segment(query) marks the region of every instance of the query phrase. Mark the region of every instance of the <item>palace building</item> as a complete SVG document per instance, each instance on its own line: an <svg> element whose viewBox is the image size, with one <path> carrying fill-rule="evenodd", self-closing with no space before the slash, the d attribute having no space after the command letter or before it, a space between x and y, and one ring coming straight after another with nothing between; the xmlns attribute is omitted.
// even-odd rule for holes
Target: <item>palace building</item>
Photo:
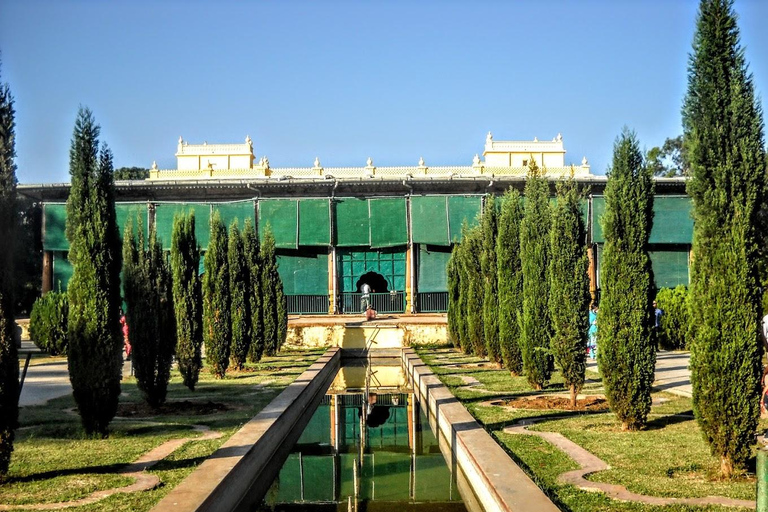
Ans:
<svg viewBox="0 0 768 512"><path fill-rule="evenodd" d="M481 158L478 153L467 166L430 166L421 158L415 166L377 167L371 157L363 167L324 167L317 157L311 167L272 167L266 156L256 157L250 136L241 144L191 144L179 137L176 153L177 169L158 169L154 163L146 180L116 181L117 214L121 232L131 218L147 227L153 222L165 249L170 247L173 218L178 212L195 211L197 237L203 252L207 247L211 214L217 210L228 227L236 218L241 226L250 217L262 234L268 225L276 240L279 268L291 314L339 314L360 313L360 287L366 282L372 289L373 306L381 313L444 312L447 308L446 264L453 244L460 241L462 223L476 224L485 196L500 195L511 186L523 190L529 162L535 160L552 184L572 174L585 191L583 210L589 233L591 286L594 293L599 294L601 253L603 240L599 219L604 209L603 192L607 178L593 175L586 157L575 165L566 164L563 138L559 134L550 140L498 141L488 132ZM684 178L657 178L654 224L650 242L656 287L687 285L693 226ZM65 236L67 184L19 185L19 192L43 204L43 290L66 288L72 269L67 259L68 243Z"/></svg>

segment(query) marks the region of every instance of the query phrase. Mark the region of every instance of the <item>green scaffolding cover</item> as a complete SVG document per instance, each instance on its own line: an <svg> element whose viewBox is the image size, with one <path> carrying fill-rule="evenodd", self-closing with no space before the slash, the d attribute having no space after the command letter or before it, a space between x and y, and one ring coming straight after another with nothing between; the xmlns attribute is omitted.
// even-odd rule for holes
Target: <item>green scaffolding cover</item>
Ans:
<svg viewBox="0 0 768 512"><path fill-rule="evenodd" d="M275 244L276 248L285 249L296 249L298 246L298 201L293 199L268 199L259 201L259 235L262 240L267 226L269 226L275 239Z"/></svg>
<svg viewBox="0 0 768 512"><path fill-rule="evenodd" d="M382 198L380 199L369 199L371 248L382 248L406 245L408 241L406 206L406 198Z"/></svg>
<svg viewBox="0 0 768 512"><path fill-rule="evenodd" d="M351 198L344 198L335 200L336 244L339 247L362 246L370 246L371 241L370 238L369 205L367 199Z"/></svg>
<svg viewBox="0 0 768 512"><path fill-rule="evenodd" d="M693 237L692 201L689 197L681 196L658 196L654 197L654 211L653 226L650 236L649 243L656 244L691 244Z"/></svg>
<svg viewBox="0 0 768 512"><path fill-rule="evenodd" d="M66 221L66 204L44 204L43 210L44 220L43 246L46 251L69 251L69 244L65 233Z"/></svg>
<svg viewBox="0 0 768 512"><path fill-rule="evenodd" d="M419 252L418 269L418 292L443 292L447 291L447 280L446 267L451 254L450 250L433 250L421 244Z"/></svg>
<svg viewBox="0 0 768 512"><path fill-rule="evenodd" d="M53 291L66 291L68 287L68 283L73 274L73 267L67 258L68 254L65 252L56 251L53 255Z"/></svg>
<svg viewBox="0 0 768 512"><path fill-rule="evenodd" d="M448 209L446 196L413 196L411 199L411 222L413 243L428 244L432 245L449 246L451 242L449 235L449 230Z"/></svg>
<svg viewBox="0 0 768 512"><path fill-rule="evenodd" d="M237 219L238 227L242 232L247 217L251 220L252 226L255 221L255 207L253 201L246 201L244 202L215 204L213 207L214 211L218 211L222 220L228 231L233 221Z"/></svg>
<svg viewBox="0 0 768 512"><path fill-rule="evenodd" d="M654 275L654 280L656 288L673 288L679 285L689 286L688 251L664 251L650 251L649 254L651 259Z"/></svg>
<svg viewBox="0 0 768 512"><path fill-rule="evenodd" d="M195 218L195 233L198 244L203 251L207 249L210 232L210 205L206 204L184 203L165 203L155 205L155 223L157 231L157 237L161 242L164 250L170 250L172 241L172 234L174 218L175 214L187 214L193 211Z"/></svg>
<svg viewBox="0 0 768 512"><path fill-rule="evenodd" d="M146 241L148 238L148 229L147 204L122 204L118 203L115 207L116 213L116 219L119 230L121 243L124 238L125 232L129 221L133 221L132 222L134 232L138 232L139 225L141 225L144 235Z"/></svg>
<svg viewBox="0 0 768 512"><path fill-rule="evenodd" d="M299 245L304 246L329 246L331 242L330 203L329 199L301 199L299 202Z"/></svg>
<svg viewBox="0 0 768 512"><path fill-rule="evenodd" d="M470 227L477 225L479 221L478 217L481 210L481 196L448 196L449 231L451 242L460 242L462 237L461 233L462 223L466 220Z"/></svg>
<svg viewBox="0 0 768 512"><path fill-rule="evenodd" d="M328 291L328 253L319 253L297 252L292 251L288 253L277 254L278 269L284 288L285 295L326 295Z"/></svg>

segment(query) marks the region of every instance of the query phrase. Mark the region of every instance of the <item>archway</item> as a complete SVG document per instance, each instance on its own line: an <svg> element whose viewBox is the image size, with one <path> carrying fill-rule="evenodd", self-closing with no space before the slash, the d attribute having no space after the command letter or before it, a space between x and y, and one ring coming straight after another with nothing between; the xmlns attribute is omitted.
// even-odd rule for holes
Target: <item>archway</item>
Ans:
<svg viewBox="0 0 768 512"><path fill-rule="evenodd" d="M356 282L356 289L359 294L361 291L362 285L366 283L371 287L371 291L375 293L385 293L389 291L387 279L382 275L375 272L368 272L362 275Z"/></svg>

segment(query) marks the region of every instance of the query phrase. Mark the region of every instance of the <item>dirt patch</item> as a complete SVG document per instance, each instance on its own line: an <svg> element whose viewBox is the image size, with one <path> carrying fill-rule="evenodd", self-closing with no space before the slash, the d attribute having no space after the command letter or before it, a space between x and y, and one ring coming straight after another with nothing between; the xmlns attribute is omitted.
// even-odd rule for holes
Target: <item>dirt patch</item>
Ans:
<svg viewBox="0 0 768 512"><path fill-rule="evenodd" d="M501 368L497 364L488 362L482 362L480 363L459 363L455 364L456 367L462 369L482 369L486 368L495 369Z"/></svg>
<svg viewBox="0 0 768 512"><path fill-rule="evenodd" d="M209 401L205 402L196 402L188 400L168 402L155 409L143 402L139 403L120 403L118 407L117 416L126 417L149 417L161 415L169 415L190 416L207 415L230 410L233 408L223 403Z"/></svg>
<svg viewBox="0 0 768 512"><path fill-rule="evenodd" d="M592 396L579 399L575 408L571 407L570 398L566 397L552 396L534 396L532 397L523 397L514 399L494 401L492 405L524 409L550 410L554 409L559 410L592 411L606 411L610 408L605 398Z"/></svg>

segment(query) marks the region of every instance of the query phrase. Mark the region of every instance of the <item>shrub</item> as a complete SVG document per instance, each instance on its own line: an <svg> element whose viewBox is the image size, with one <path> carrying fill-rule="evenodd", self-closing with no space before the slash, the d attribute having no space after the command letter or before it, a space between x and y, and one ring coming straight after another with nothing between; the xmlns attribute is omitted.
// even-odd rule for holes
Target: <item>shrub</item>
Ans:
<svg viewBox="0 0 768 512"><path fill-rule="evenodd" d="M668 350L684 350L688 348L687 340L689 325L688 294L686 286L681 285L674 288L662 288L658 293L656 297L657 306L664 312L661 318L658 343L661 347Z"/></svg>
<svg viewBox="0 0 768 512"><path fill-rule="evenodd" d="M213 214L210 224L210 239L204 262L205 271L202 284L203 292L203 313L204 341L206 356L212 372L217 378L223 378L229 365L232 337L230 279L228 252L228 239L227 230L221 219L218 211Z"/></svg>
<svg viewBox="0 0 768 512"><path fill-rule="evenodd" d="M51 355L65 355L67 350L67 334L68 312L69 307L67 294L63 292L50 292L34 302L30 317L29 331L31 338L37 347Z"/></svg>

